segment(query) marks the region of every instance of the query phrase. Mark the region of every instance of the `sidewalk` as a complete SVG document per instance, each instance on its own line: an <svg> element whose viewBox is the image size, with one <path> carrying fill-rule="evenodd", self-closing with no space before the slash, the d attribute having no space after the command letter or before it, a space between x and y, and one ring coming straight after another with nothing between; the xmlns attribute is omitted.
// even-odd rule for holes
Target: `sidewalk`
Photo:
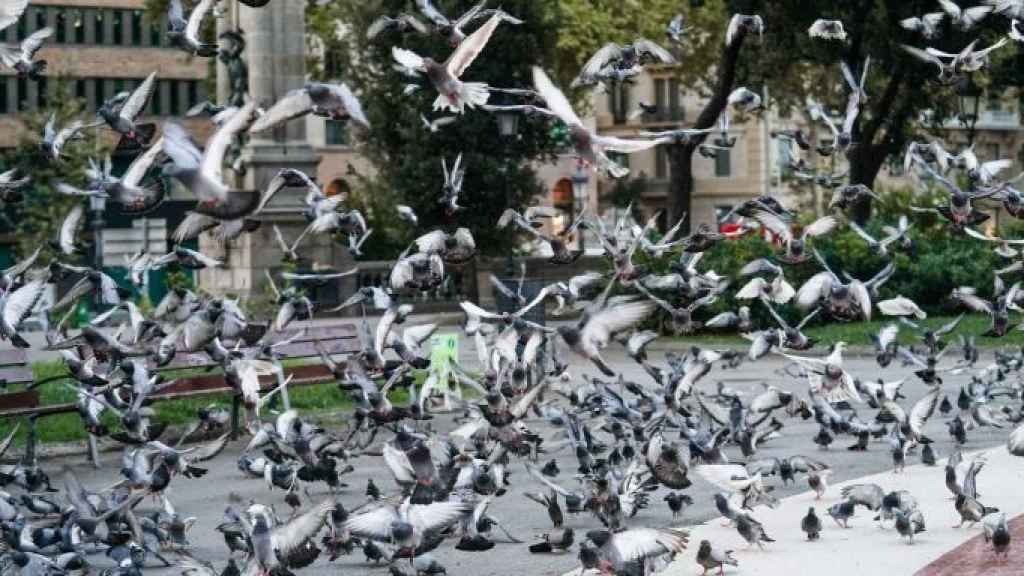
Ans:
<svg viewBox="0 0 1024 576"><path fill-rule="evenodd" d="M759 507L754 515L764 526L767 534L777 542L766 544L766 550L749 549L734 527L723 527L720 518L691 528L690 545L663 574L673 576L701 574L702 570L695 560L700 541L707 538L715 548L733 550L740 567L729 567L725 573L756 574L760 576L792 576L796 574L821 574L829 576L863 576L867 574L910 575L956 574L960 576L995 573L988 570L1003 561L989 562L994 555L990 547L974 548L974 562L958 561L956 572L939 572L923 568L982 532L980 523L972 528L952 529L960 520L944 482L944 461L935 467L913 466L898 475L887 472L831 486L822 501L815 501L813 491L784 499L776 510ZM850 522L850 529L841 529L826 513L828 507L840 501L841 488L846 484L875 483L887 491L906 489L917 499L925 519L926 531L915 536L914 545L908 545L891 525L882 530L873 519L874 514L860 507ZM1021 488L1024 460L1010 455L1003 445L986 451L989 462L977 477L982 503L997 507L1012 519L1024 513L1024 492ZM820 541L808 542L799 527L810 506L814 506L824 526ZM1014 562L1013 548L1024 546L1024 541L1012 541L1010 565L1019 568ZM1024 536L1018 529L1013 536Z"/></svg>

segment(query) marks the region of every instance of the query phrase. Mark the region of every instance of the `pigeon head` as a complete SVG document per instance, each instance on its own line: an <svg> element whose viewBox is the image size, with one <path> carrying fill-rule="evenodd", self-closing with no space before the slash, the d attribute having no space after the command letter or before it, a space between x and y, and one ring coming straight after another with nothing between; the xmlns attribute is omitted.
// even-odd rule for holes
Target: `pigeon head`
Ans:
<svg viewBox="0 0 1024 576"><path fill-rule="evenodd" d="M588 531L586 535L588 540L589 540L599 547L603 547L612 537L612 533L607 530L591 530L593 531Z"/></svg>
<svg viewBox="0 0 1024 576"><path fill-rule="evenodd" d="M405 541L413 537L414 527L409 523L401 521L393 521L391 524L392 539L397 542Z"/></svg>
<svg viewBox="0 0 1024 576"><path fill-rule="evenodd" d="M572 326L561 326L557 328L558 334L562 337L569 346L576 346L581 340L581 335L579 330Z"/></svg>

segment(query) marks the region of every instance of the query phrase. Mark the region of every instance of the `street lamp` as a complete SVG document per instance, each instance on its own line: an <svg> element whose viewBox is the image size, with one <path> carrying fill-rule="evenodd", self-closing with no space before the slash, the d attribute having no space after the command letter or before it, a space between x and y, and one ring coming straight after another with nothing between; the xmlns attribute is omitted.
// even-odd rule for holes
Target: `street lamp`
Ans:
<svg viewBox="0 0 1024 576"><path fill-rule="evenodd" d="M960 122L966 127L968 134L968 146L973 145L976 133L976 126L979 119L979 114L980 104L982 97L982 91L974 82L972 76L968 76L968 78L960 83L957 91L960 107Z"/></svg>
<svg viewBox="0 0 1024 576"><path fill-rule="evenodd" d="M519 117L518 113L507 111L499 111L496 116L499 137L502 143L502 153L503 189L506 202L508 208L514 208L508 185L510 166L509 142L518 136L519 124ZM506 278L512 278L515 274L515 264L511 250L508 250L506 265Z"/></svg>
<svg viewBox="0 0 1024 576"><path fill-rule="evenodd" d="M93 265L94 269L101 271L103 267L103 230L105 223L103 216L106 206L107 198L103 195L91 195L89 201L92 218L91 226L93 231ZM101 291L96 291L97 312L102 301Z"/></svg>
<svg viewBox="0 0 1024 576"><path fill-rule="evenodd" d="M510 139L518 136L519 114L511 111L501 111L496 114L499 134L503 139Z"/></svg>
<svg viewBox="0 0 1024 576"><path fill-rule="evenodd" d="M590 179L588 172L585 170L582 162L578 162L576 170L571 179L573 191L574 208L578 207L578 211L581 212L585 209L588 193L588 186ZM579 242L579 249L584 253L586 249L584 227L578 228Z"/></svg>

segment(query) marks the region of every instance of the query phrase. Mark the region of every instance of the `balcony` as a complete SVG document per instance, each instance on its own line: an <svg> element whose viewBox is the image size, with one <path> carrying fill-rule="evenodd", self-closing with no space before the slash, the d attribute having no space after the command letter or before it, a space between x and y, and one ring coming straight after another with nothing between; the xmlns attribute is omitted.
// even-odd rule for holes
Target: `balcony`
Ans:
<svg viewBox="0 0 1024 576"><path fill-rule="evenodd" d="M1016 130L1021 128L1021 121L1019 112L1015 109L1005 109L1001 110L986 110L981 113L976 128L980 130Z"/></svg>

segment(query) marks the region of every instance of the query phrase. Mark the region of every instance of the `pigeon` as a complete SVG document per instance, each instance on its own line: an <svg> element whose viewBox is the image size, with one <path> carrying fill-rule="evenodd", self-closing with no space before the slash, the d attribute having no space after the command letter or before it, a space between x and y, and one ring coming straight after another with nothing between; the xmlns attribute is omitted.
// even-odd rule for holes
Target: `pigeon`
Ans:
<svg viewBox="0 0 1024 576"><path fill-rule="evenodd" d="M392 47L392 55L397 63L416 74L425 74L439 94L433 105L434 111L447 110L457 114L464 114L466 107L475 108L486 104L490 95L489 87L485 83L464 82L460 79L486 45L503 18L497 12L482 26L463 40L444 63L439 63L428 57L422 57L411 51L396 47Z"/></svg>
<svg viewBox="0 0 1024 576"><path fill-rule="evenodd" d="M814 507L809 507L807 515L802 518L801 525L801 529L807 536L807 541L814 541L819 539L822 528L821 522L817 515Z"/></svg>
<svg viewBox="0 0 1024 576"><path fill-rule="evenodd" d="M1011 541L1011 535L1009 530L1005 513L1000 513L997 515L990 515L983 520L983 534L985 542L991 544L994 552L997 556L1001 555L1005 558L1008 554L1009 548Z"/></svg>
<svg viewBox="0 0 1024 576"><path fill-rule="evenodd" d="M429 34L429 28L414 16L410 14L403 13L395 17L384 15L379 17L367 28L366 37L369 40L374 40L383 34L393 31L402 34L413 32L421 34Z"/></svg>
<svg viewBox="0 0 1024 576"><path fill-rule="evenodd" d="M734 14L730 20L725 38L725 43L727 47L733 46L741 34L754 33L763 36L765 26L761 15L754 15Z"/></svg>
<svg viewBox="0 0 1024 576"><path fill-rule="evenodd" d="M915 508L909 512L899 509L895 510L895 527L900 536L908 538L908 544L913 544L915 535L925 531L925 524L923 515L919 509Z"/></svg>
<svg viewBox="0 0 1024 576"><path fill-rule="evenodd" d="M630 44L622 45L611 43L605 45L596 52L584 65L580 73L570 86L576 88L596 84L599 80L599 73L609 67L619 70L630 70L651 61L666 64L672 64L676 62L675 57L665 49L650 40L640 38Z"/></svg>
<svg viewBox="0 0 1024 576"><path fill-rule="evenodd" d="M845 41L848 37L841 21L837 20L817 19L811 26L808 31L809 36L813 38L819 38L829 40Z"/></svg>
<svg viewBox="0 0 1024 576"><path fill-rule="evenodd" d="M522 22L499 9L489 9L485 10L486 0L480 2L472 7L456 20L451 20L445 16L432 4L432 0L416 0L417 9L433 24L436 33L446 39L451 47L456 48L468 39L462 29L466 26L477 19L490 18L497 18L501 21L509 22L514 25L522 24Z"/></svg>
<svg viewBox="0 0 1024 576"><path fill-rule="evenodd" d="M55 33L51 27L44 27L30 34L16 47L0 46L0 61L5 66L15 71L20 78L26 78L36 81L42 79L47 67L47 62L43 60L35 60L35 56L46 40ZM6 14L7 7L4 8ZM18 0L13 3L17 4Z"/></svg>
<svg viewBox="0 0 1024 576"><path fill-rule="evenodd" d="M732 555L732 550L725 550L725 551L714 549L708 540L702 540L699 546L697 554L697 562L704 570L705 575L709 570L719 569L720 573L724 573L724 566L739 566L738 562Z"/></svg>
<svg viewBox="0 0 1024 576"><path fill-rule="evenodd" d="M254 134L270 130L286 122L309 114L337 121L351 120L363 128L370 129L370 124L359 100L346 84L307 83L304 87L289 92L263 113L249 128L249 132Z"/></svg>
<svg viewBox="0 0 1024 576"><path fill-rule="evenodd" d="M155 90L156 84L156 71L152 73L130 93L122 93L115 96L101 105L96 114L108 127L121 135L123 139L142 147L147 146L155 131L155 124L140 124L136 121L146 109ZM124 149L124 142L118 146ZM157 148L158 153L163 148Z"/></svg>
<svg viewBox="0 0 1024 576"><path fill-rule="evenodd" d="M672 18L666 29L666 33L671 41L677 44L682 42L683 37L687 34L688 30L685 25L684 15L678 14Z"/></svg>
<svg viewBox="0 0 1024 576"><path fill-rule="evenodd" d="M210 57L218 55L218 48L216 44L210 44L202 41L200 37L203 21L208 13L215 8L216 0L199 0L185 19L184 10L181 0L170 0L167 15L167 36L170 43L189 54L202 57Z"/></svg>

